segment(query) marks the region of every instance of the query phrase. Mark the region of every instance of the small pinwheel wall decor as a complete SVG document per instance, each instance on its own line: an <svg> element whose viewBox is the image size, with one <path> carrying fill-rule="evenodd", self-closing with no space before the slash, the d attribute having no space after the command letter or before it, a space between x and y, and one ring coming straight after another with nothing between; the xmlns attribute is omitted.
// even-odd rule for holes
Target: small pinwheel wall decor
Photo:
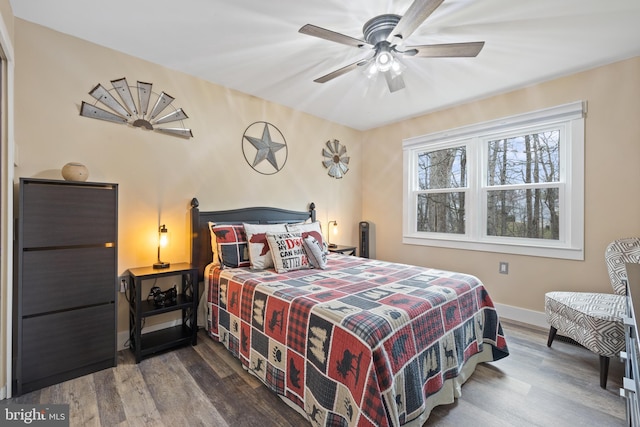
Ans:
<svg viewBox="0 0 640 427"><path fill-rule="evenodd" d="M108 89L99 84L88 93L97 100L93 105L82 101L80 115L86 117L123 124L185 138L193 137L191 130L184 127L182 120L189 118L181 108L175 109L171 104L175 99L164 92L158 94L152 91L152 84L138 81L136 86L129 86L125 78L110 81L113 89ZM160 127L164 124L180 122L181 127ZM132 95L132 88L137 94L137 104ZM97 107L98 102L109 110ZM118 100L112 92L117 92ZM153 106L149 112L149 105Z"/></svg>
<svg viewBox="0 0 640 427"><path fill-rule="evenodd" d="M349 168L348 166L350 158L346 154L347 148L335 139L326 142L326 148L323 148L322 153L324 158L323 163L324 167L328 169L328 175L334 178L339 179L343 177L348 172Z"/></svg>

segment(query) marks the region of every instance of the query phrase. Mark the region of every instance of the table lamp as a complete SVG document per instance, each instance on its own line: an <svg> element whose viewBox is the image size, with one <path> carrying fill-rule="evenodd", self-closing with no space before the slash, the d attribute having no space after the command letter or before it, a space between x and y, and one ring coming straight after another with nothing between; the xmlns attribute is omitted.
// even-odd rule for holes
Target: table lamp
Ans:
<svg viewBox="0 0 640 427"><path fill-rule="evenodd" d="M166 247L169 242L168 235L168 231L164 223L159 228L158 252L157 255L157 262L153 264L153 269L159 269L168 268L171 264L168 262L161 261L161 248Z"/></svg>

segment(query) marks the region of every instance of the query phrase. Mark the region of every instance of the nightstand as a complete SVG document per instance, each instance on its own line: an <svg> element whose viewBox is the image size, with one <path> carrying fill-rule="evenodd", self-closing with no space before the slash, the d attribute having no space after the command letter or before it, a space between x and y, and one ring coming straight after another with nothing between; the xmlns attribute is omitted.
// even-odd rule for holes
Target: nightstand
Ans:
<svg viewBox="0 0 640 427"><path fill-rule="evenodd" d="M349 246L337 245L333 247L328 247L329 252L337 253L354 256L356 255L356 247L352 246Z"/></svg>
<svg viewBox="0 0 640 427"><path fill-rule="evenodd" d="M128 296L130 309L129 317L130 321L130 350L134 353L136 362L139 363L143 357L178 346L188 344L197 345L198 276L196 267L188 263L176 263L167 268L155 270L152 266L129 269L130 285ZM146 298L153 284L146 285L143 293L143 282L150 281L169 276L180 276L180 282L176 304L160 307L156 307L152 299ZM142 334L143 320L149 317L178 310L182 312L182 324Z"/></svg>

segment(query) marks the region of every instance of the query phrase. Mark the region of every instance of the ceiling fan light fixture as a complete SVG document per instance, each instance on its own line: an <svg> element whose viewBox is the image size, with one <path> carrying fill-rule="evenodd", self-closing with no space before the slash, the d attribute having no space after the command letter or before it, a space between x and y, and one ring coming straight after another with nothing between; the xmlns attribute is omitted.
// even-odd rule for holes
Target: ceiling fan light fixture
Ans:
<svg viewBox="0 0 640 427"><path fill-rule="evenodd" d="M401 75L404 70L406 67L401 61L395 58L394 58L391 66L390 69L391 74L395 77Z"/></svg>
<svg viewBox="0 0 640 427"><path fill-rule="evenodd" d="M387 51L382 51L377 54L375 60L378 70L384 72L388 71L392 68L395 61L391 53Z"/></svg>
<svg viewBox="0 0 640 427"><path fill-rule="evenodd" d="M372 78L376 76L378 72L378 67L375 61L375 60L370 62L370 63L366 68L365 73L366 77L371 79Z"/></svg>
<svg viewBox="0 0 640 427"><path fill-rule="evenodd" d="M365 76L370 79L375 77L379 73L389 73L393 77L400 76L406 68L406 67L398 57L389 51L382 51L370 60L364 71Z"/></svg>

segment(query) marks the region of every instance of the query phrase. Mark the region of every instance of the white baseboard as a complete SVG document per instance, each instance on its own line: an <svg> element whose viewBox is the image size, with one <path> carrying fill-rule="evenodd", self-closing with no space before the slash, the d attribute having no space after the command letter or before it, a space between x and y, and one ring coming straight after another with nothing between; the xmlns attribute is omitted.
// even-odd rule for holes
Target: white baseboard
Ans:
<svg viewBox="0 0 640 427"><path fill-rule="evenodd" d="M521 308L504 304L494 303L496 309L500 317L522 323L533 325L545 329L549 327L548 322L547 324L545 313Z"/></svg>
<svg viewBox="0 0 640 427"><path fill-rule="evenodd" d="M144 327L142 331L143 334L170 327L177 326L182 324L182 319L176 319L171 321ZM129 348L129 330L118 332L117 337L117 350L119 351Z"/></svg>
<svg viewBox="0 0 640 427"><path fill-rule="evenodd" d="M3 400L7 398L6 390L6 386L2 386L4 387L0 388L0 400Z"/></svg>

